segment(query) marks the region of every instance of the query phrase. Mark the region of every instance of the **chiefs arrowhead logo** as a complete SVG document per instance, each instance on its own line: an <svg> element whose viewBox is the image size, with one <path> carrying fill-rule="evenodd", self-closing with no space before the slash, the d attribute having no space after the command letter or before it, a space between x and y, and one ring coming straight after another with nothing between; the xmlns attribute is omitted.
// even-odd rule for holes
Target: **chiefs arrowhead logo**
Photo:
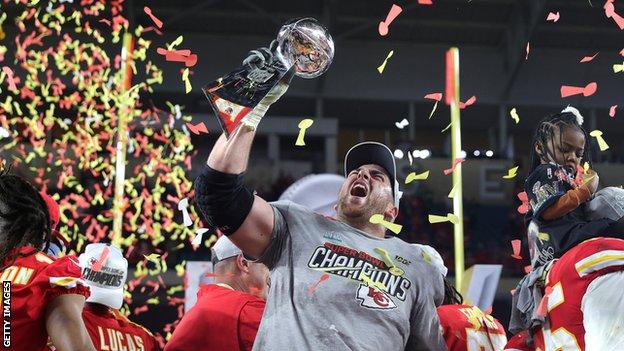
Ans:
<svg viewBox="0 0 624 351"><path fill-rule="evenodd" d="M356 298L361 301L361 305L368 308L379 309L391 309L396 308L396 305L385 292L376 289L365 285L361 284L356 294Z"/></svg>

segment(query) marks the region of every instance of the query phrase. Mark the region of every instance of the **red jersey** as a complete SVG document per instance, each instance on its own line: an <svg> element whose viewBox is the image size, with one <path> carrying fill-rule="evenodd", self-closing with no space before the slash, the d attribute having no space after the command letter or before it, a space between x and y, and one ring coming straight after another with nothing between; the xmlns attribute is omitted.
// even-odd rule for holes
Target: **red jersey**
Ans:
<svg viewBox="0 0 624 351"><path fill-rule="evenodd" d="M75 256L67 256L55 259L30 246L25 246L17 249L19 254L14 262L9 266L1 271L3 312L2 317L4 329L0 349L33 351L46 350L48 337L45 322L46 309L49 303L57 297L66 294L78 294L89 297L89 289L81 279L81 269ZM5 260L4 264L12 263Z"/></svg>
<svg viewBox="0 0 624 351"><path fill-rule="evenodd" d="M495 319L490 315L483 313L478 307L474 306L460 305L455 304L453 305L444 305L437 308L437 311L440 318L440 324L443 330L443 334L447 347L449 351L470 351L474 350L487 351L497 351L502 350L507 341L504 327Z"/></svg>
<svg viewBox="0 0 624 351"><path fill-rule="evenodd" d="M82 314L86 327L96 349L100 351L156 351L161 349L153 334L143 327L130 321L117 310L103 305L86 303Z"/></svg>
<svg viewBox="0 0 624 351"><path fill-rule="evenodd" d="M536 350L553 350L557 349L570 350L585 350L585 330L583 324L583 313L581 309L582 301L588 287L593 280L608 273L624 270L624 240L618 239L601 237L584 241L568 251L555 263L548 274L546 286L552 289L547 301L548 318L545 325L537 331L535 339Z"/></svg>
<svg viewBox="0 0 624 351"><path fill-rule="evenodd" d="M534 351L535 349L528 345L528 331L523 331L513 336L505 346L504 351Z"/></svg>
<svg viewBox="0 0 624 351"><path fill-rule="evenodd" d="M212 284L201 286L198 295L196 304L182 319L165 347L165 351L180 351L193 350L203 347L215 351L251 350L255 339L265 306L265 300L249 294L217 285Z"/></svg>

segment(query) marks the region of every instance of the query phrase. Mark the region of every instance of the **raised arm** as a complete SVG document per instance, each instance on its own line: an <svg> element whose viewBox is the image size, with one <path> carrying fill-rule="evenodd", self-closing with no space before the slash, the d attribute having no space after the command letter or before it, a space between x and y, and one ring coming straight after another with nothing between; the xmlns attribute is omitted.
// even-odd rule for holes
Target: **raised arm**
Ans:
<svg viewBox="0 0 624 351"><path fill-rule="evenodd" d="M55 298L47 307L45 323L48 334L57 350L62 351L94 351L96 350L89 336L82 318L82 311L85 301L85 297L77 294L65 294Z"/></svg>
<svg viewBox="0 0 624 351"><path fill-rule="evenodd" d="M255 134L254 130L245 125L241 125L226 139L225 135L221 135L214 146L207 161L207 168L195 182L196 196L196 202L207 220L227 235L246 254L253 257L258 257L264 252L270 241L273 228L274 216L272 207L263 199L255 195L242 184L244 174L246 170L251 147Z"/></svg>
<svg viewBox="0 0 624 351"><path fill-rule="evenodd" d="M282 79L258 104L241 122L228 138L223 135L218 139L209 156L206 169L195 181L196 202L207 221L218 228L225 234L247 255L256 258L262 255L270 242L274 224L274 215L272 207L260 197L253 195L252 191L243 185L243 177L247 167L250 152L257 126L271 104L278 100L288 88L289 79ZM268 48L263 48L259 50L254 50L244 63L259 66L271 61L272 50ZM276 47L274 42L271 47ZM292 72L288 73L292 78Z"/></svg>

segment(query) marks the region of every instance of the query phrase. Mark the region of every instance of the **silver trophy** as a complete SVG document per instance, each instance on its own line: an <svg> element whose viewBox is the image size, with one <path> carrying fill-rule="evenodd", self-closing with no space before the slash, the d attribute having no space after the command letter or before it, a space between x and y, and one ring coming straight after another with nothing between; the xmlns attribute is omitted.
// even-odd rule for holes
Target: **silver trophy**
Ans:
<svg viewBox="0 0 624 351"><path fill-rule="evenodd" d="M291 21L280 28L277 39L277 47L271 61L261 66L245 65L205 86L203 90L211 105L224 132L228 136L240 123L267 95L279 82L288 84L294 75L304 78L314 78L319 76L327 70L333 59L334 53L334 45L332 37L327 30L313 18L304 18Z"/></svg>

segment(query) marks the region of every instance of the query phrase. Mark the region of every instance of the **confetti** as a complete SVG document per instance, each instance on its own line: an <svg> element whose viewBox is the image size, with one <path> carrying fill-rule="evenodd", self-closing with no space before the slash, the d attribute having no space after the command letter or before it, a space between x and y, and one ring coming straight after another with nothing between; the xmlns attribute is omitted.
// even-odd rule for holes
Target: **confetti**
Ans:
<svg viewBox="0 0 624 351"><path fill-rule="evenodd" d="M190 227L193 223L192 219L191 219L188 211L189 199L185 198L178 202L178 210L182 212L183 214L183 222L186 227Z"/></svg>
<svg viewBox="0 0 624 351"><path fill-rule="evenodd" d="M151 19L158 28L161 29L163 25L163 22L156 17L152 12L152 11L148 6L144 6L144 11Z"/></svg>
<svg viewBox="0 0 624 351"><path fill-rule="evenodd" d="M613 65L613 69L614 73L624 72L624 63L620 64L615 64Z"/></svg>
<svg viewBox="0 0 624 351"><path fill-rule="evenodd" d="M308 293L309 295L313 295L318 288L321 283L329 279L330 278L329 274L325 273L323 273L317 282L312 285L308 288Z"/></svg>
<svg viewBox="0 0 624 351"><path fill-rule="evenodd" d="M580 87L563 85L561 87L561 97L563 98L575 95L582 94L586 97L594 94L597 90L597 82L591 82L584 87Z"/></svg>
<svg viewBox="0 0 624 351"><path fill-rule="evenodd" d="M383 215L381 214L375 214L370 217L369 222L373 224L379 224L383 226L396 234L399 234L402 228L402 226L398 224L386 221Z"/></svg>
<svg viewBox="0 0 624 351"><path fill-rule="evenodd" d="M384 61L377 69L380 74L382 74L385 69L386 65L388 61L393 55L393 50L391 50L388 54Z"/></svg>
<svg viewBox="0 0 624 351"><path fill-rule="evenodd" d="M537 308L536 313L539 316L544 317L547 315L548 311L548 299L554 289L550 286L545 287L545 292Z"/></svg>
<svg viewBox="0 0 624 351"><path fill-rule="evenodd" d="M438 101L442 101L441 100L443 96L444 95L440 92L436 92L438 93L430 93L424 96L424 98Z"/></svg>
<svg viewBox="0 0 624 351"><path fill-rule="evenodd" d="M599 147L600 151L604 151L610 148L609 147L609 146L603 138L603 136L602 138L603 132L599 130L594 130L589 133L589 134L597 140Z"/></svg>
<svg viewBox="0 0 624 351"><path fill-rule="evenodd" d="M197 247L201 244L203 236L203 234L209 231L210 230L205 228L201 228L197 230L195 238L192 241L192 246L196 248Z"/></svg>
<svg viewBox="0 0 624 351"><path fill-rule="evenodd" d="M435 102L431 111L428 118L431 119L437 108L438 104L438 102L442 100L443 94L439 92L437 93L430 93L424 96L426 97L423 98L430 99L437 101Z"/></svg>
<svg viewBox="0 0 624 351"><path fill-rule="evenodd" d="M511 109L510 114L512 119L514 120L515 124L518 124L520 122L520 118L515 107Z"/></svg>
<svg viewBox="0 0 624 351"><path fill-rule="evenodd" d="M97 261L93 263L91 269L96 272L100 271L106 259L109 254L110 250L108 247L105 247Z"/></svg>
<svg viewBox="0 0 624 351"><path fill-rule="evenodd" d="M187 67L185 70L184 68L182 75L182 79L185 84L185 93L187 94L192 90L192 86L189 79L189 70Z"/></svg>
<svg viewBox="0 0 624 351"><path fill-rule="evenodd" d="M598 51L597 53L592 56L587 56L583 57L580 61L580 63L584 63L592 61L599 53Z"/></svg>
<svg viewBox="0 0 624 351"><path fill-rule="evenodd" d="M403 129L405 126L409 125L409 121L405 118L403 120L399 122L395 122L395 126L399 129Z"/></svg>
<svg viewBox="0 0 624 351"><path fill-rule="evenodd" d="M414 172L409 173L405 180L405 184L408 184L415 180L426 180L429 176L430 171L426 171L419 174L417 174Z"/></svg>
<svg viewBox="0 0 624 351"><path fill-rule="evenodd" d="M449 198L454 198L456 194L457 190L457 184L454 184L451 190L447 196Z"/></svg>
<svg viewBox="0 0 624 351"><path fill-rule="evenodd" d="M444 175L448 175L454 172L458 165L464 162L466 160L463 158L456 158L453 162L452 167L444 170L444 172L443 170Z"/></svg>
<svg viewBox="0 0 624 351"><path fill-rule="evenodd" d="M512 179L516 177L519 166L517 166L508 170L508 171L507 175L506 175L501 178L506 179Z"/></svg>
<svg viewBox="0 0 624 351"><path fill-rule="evenodd" d="M147 255L143 255L145 258L146 259L151 262L157 264L159 263L158 259L160 256L159 254L154 253Z"/></svg>
<svg viewBox="0 0 624 351"><path fill-rule="evenodd" d="M423 5L433 5L433 4L432 0L418 0L418 4Z"/></svg>
<svg viewBox="0 0 624 351"><path fill-rule="evenodd" d="M522 258L520 254L521 248L521 240L512 240L511 242L513 253L511 256L513 258L520 260L522 260Z"/></svg>
<svg viewBox="0 0 624 351"><path fill-rule="evenodd" d="M9 87L10 90L17 90L16 83L13 72L8 66L3 66L2 69L2 71L6 74Z"/></svg>
<svg viewBox="0 0 624 351"><path fill-rule="evenodd" d="M412 154L411 152L407 152L409 163L410 166L412 166L413 160ZM0 132L2 132L2 128L0 126ZM1 139L1 134L0 137Z"/></svg>
<svg viewBox="0 0 624 351"><path fill-rule="evenodd" d="M202 133L209 133L207 128L203 121L201 122L195 125L194 125L189 122L187 122L186 125L189 130L194 134L198 135Z"/></svg>
<svg viewBox="0 0 624 351"><path fill-rule="evenodd" d="M624 56L624 49L623 49L618 53L622 56Z"/></svg>
<svg viewBox="0 0 624 351"><path fill-rule="evenodd" d="M455 214L449 213L445 216L433 215L428 215L428 217L429 223L433 223L431 224L437 223L450 222L454 224L458 224L459 223L459 219Z"/></svg>
<svg viewBox="0 0 624 351"><path fill-rule="evenodd" d="M607 0L604 6L603 7L605 11L605 14L607 18L612 18L616 23L621 30L624 30L624 18L615 12L615 8L613 2L613 0Z"/></svg>
<svg viewBox="0 0 624 351"><path fill-rule="evenodd" d="M389 26L396 17L402 12L402 8L399 6L395 4L393 4L387 16L385 21L380 22L378 27L378 31L381 36L385 36L388 34L389 30Z"/></svg>
<svg viewBox="0 0 624 351"><path fill-rule="evenodd" d="M295 143L296 146L305 146L305 141L304 139L306 130L313 125L314 121L311 119L304 119L299 122L298 126L299 130L298 136Z"/></svg>
<svg viewBox="0 0 624 351"><path fill-rule="evenodd" d="M402 276L406 273L405 272L404 270L396 266L396 265L393 261L391 256L388 251L383 248L378 247L374 249L375 252L381 255L384 262L389 268L389 272L394 275L398 276Z"/></svg>
<svg viewBox="0 0 624 351"><path fill-rule="evenodd" d="M618 105L614 105L610 107L609 112L609 116L613 118L614 118L616 113L616 109Z"/></svg>
<svg viewBox="0 0 624 351"><path fill-rule="evenodd" d="M526 53L525 60L528 60L528 58L530 51L530 42L527 42L526 49Z"/></svg>
<svg viewBox="0 0 624 351"><path fill-rule="evenodd" d="M517 211L521 214L525 214L529 211L530 207L527 194L524 191L517 194L518 199L523 203L517 208Z"/></svg>
<svg viewBox="0 0 624 351"><path fill-rule="evenodd" d="M560 17L560 13L558 12L555 13L551 12L550 11L546 19L547 21L551 21L556 22L558 21Z"/></svg>
<svg viewBox="0 0 624 351"><path fill-rule="evenodd" d="M468 99L465 103L460 101L459 103L459 107L460 109L464 109L469 106L474 104L476 101L477 100L476 96L472 96L472 97Z"/></svg>

